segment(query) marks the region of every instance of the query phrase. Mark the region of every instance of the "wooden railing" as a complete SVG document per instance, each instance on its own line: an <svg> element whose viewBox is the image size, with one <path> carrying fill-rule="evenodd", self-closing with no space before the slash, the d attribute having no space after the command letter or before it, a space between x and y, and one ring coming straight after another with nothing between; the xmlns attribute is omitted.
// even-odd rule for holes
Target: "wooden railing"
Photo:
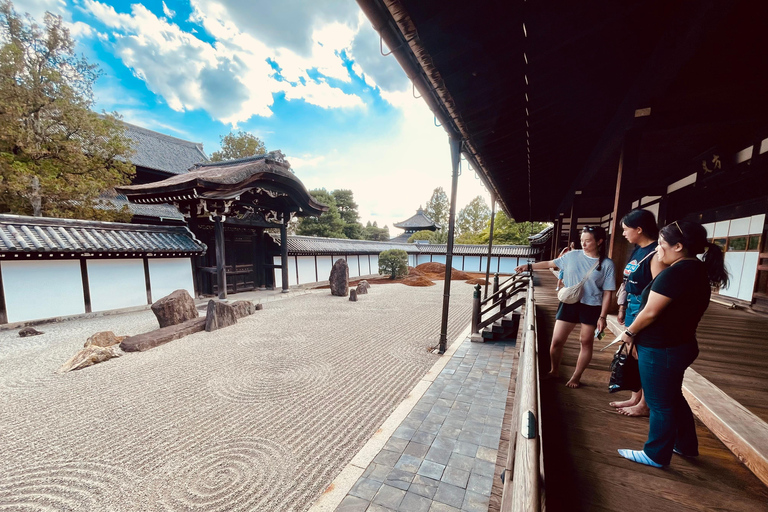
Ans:
<svg viewBox="0 0 768 512"><path fill-rule="evenodd" d="M498 320L523 305L525 298L515 298L519 294L525 291L528 285L529 277L522 274L513 275L499 286L498 273L494 277L493 294L480 301L480 284L475 287L472 321L472 334L478 333L482 329Z"/></svg>
<svg viewBox="0 0 768 512"><path fill-rule="evenodd" d="M520 335L520 344L514 403L511 420L510 444L504 474L504 483L501 506L501 512L539 511L544 509L544 482L543 459L541 447L541 417L535 305L533 280L526 279L527 289L527 296L525 300L525 314Z"/></svg>

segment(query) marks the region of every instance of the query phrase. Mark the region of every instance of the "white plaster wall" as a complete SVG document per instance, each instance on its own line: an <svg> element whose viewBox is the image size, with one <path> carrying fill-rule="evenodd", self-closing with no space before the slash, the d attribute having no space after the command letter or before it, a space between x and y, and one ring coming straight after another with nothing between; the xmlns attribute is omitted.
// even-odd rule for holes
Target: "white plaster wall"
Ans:
<svg viewBox="0 0 768 512"><path fill-rule="evenodd" d="M312 283L316 282L320 274L316 275L315 270L315 256L298 256L298 269L299 279L298 277L299 284Z"/></svg>
<svg viewBox="0 0 768 512"><path fill-rule="evenodd" d="M417 264L414 266L417 266L421 264L430 262L430 255L426 254L418 254L417 257Z"/></svg>
<svg viewBox="0 0 768 512"><path fill-rule="evenodd" d="M371 274L369 256L367 255L361 255L360 257L361 275L367 275Z"/></svg>
<svg viewBox="0 0 768 512"><path fill-rule="evenodd" d="M759 252L744 252L744 258L737 298L747 301L752 301L759 257Z"/></svg>
<svg viewBox="0 0 768 512"><path fill-rule="evenodd" d="M379 272L378 259L379 259L378 255L371 255L371 273L374 274L378 274Z"/></svg>
<svg viewBox="0 0 768 512"><path fill-rule="evenodd" d="M131 258L133 259L101 260L87 260L88 276L92 311L100 311L145 305L147 304L147 299L143 259Z"/></svg>
<svg viewBox="0 0 768 512"><path fill-rule="evenodd" d="M273 268L274 277L275 289L282 289L282 268ZM273 256L273 264L277 265L281 265L281 256Z"/></svg>
<svg viewBox="0 0 768 512"><path fill-rule="evenodd" d="M480 268L482 260L485 259L478 256L465 256L464 261L464 272L480 272Z"/></svg>
<svg viewBox="0 0 768 512"><path fill-rule="evenodd" d="M750 230L750 225L751 217L745 217L731 220L728 234L731 236L739 236L748 235Z"/></svg>
<svg viewBox="0 0 768 512"><path fill-rule="evenodd" d="M725 264L730 276L729 286L720 288L720 294L731 297L738 297L744 266L744 260L745 252L739 251L741 252L725 252ZM752 285L755 280L751 280Z"/></svg>
<svg viewBox="0 0 768 512"><path fill-rule="evenodd" d="M86 313L79 260L66 260L64 261L4 261L0 264L8 319L8 323Z"/></svg>
<svg viewBox="0 0 768 512"><path fill-rule="evenodd" d="M714 238L714 229L715 223L709 223L701 225L705 228L705 229L707 233L707 238L710 239Z"/></svg>
<svg viewBox="0 0 768 512"><path fill-rule="evenodd" d="M459 270L463 270L464 260L464 256L462 255L453 255L452 262L452 268Z"/></svg>
<svg viewBox="0 0 768 512"><path fill-rule="evenodd" d="M515 271L515 267L519 265L518 261L521 259L514 257L501 257L500 262L498 273L501 274L513 274ZM522 259L523 262L527 261L526 259Z"/></svg>
<svg viewBox="0 0 768 512"><path fill-rule="evenodd" d="M750 222L750 228L749 233L758 235L762 233L765 220L765 214L761 214L759 215L755 215L751 217Z"/></svg>
<svg viewBox="0 0 768 512"><path fill-rule="evenodd" d="M414 267L419 264L418 263L417 260L418 254L410 254L408 255L409 259L409 266L413 266Z"/></svg>
<svg viewBox="0 0 768 512"><path fill-rule="evenodd" d="M714 237L727 237L729 229L730 221L721 221L715 223L714 233Z"/></svg>
<svg viewBox="0 0 768 512"><path fill-rule="evenodd" d="M446 258L446 256L444 255L432 255L432 262L437 262L445 264Z"/></svg>
<svg viewBox="0 0 768 512"><path fill-rule="evenodd" d="M318 273L318 277L320 281L328 281L330 277L330 274L334 260L332 256L317 256Z"/></svg>
<svg viewBox="0 0 768 512"><path fill-rule="evenodd" d="M149 259L149 266L152 302L166 296L176 290L182 289L187 290L192 297L194 297L194 285L190 258L173 258L159 259Z"/></svg>
<svg viewBox="0 0 768 512"><path fill-rule="evenodd" d="M356 277L360 276L358 255L350 255L347 257L347 261L349 269L349 278Z"/></svg>

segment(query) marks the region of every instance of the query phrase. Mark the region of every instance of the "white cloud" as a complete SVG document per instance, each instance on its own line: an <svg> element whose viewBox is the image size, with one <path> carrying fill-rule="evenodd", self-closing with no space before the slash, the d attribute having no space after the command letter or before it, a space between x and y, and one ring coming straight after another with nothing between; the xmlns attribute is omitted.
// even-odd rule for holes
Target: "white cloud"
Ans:
<svg viewBox="0 0 768 512"><path fill-rule="evenodd" d="M168 7L164 1L162 3L163 11L166 17L170 19L174 18L176 13Z"/></svg>
<svg viewBox="0 0 768 512"><path fill-rule="evenodd" d="M66 0L15 0L13 3L14 9L17 13L22 14L27 13L31 15L38 23L42 25L45 13L50 12L55 15L59 15L65 20L70 20L69 14L66 8Z"/></svg>
<svg viewBox="0 0 768 512"><path fill-rule="evenodd" d="M82 11L90 14L113 30L111 38L115 52L138 78L142 79L152 91L162 97L172 109L179 111L203 109L216 119L234 126L256 115L266 117L272 114L273 93L284 92L288 100L302 100L325 109L363 107L363 102L359 97L332 86L324 77L349 83L350 77L338 52L350 47L355 34L354 29L337 21L312 30L312 45L310 57L304 57L286 48L269 48L255 37L240 30L226 6L220 3L203 0L193 3L192 21L202 26L216 41L211 45L166 19L158 17L141 4L132 4L130 13L118 13L113 7L95 0L83 0ZM268 58L280 65L282 81L268 63ZM310 78L311 69L322 75L318 82Z"/></svg>

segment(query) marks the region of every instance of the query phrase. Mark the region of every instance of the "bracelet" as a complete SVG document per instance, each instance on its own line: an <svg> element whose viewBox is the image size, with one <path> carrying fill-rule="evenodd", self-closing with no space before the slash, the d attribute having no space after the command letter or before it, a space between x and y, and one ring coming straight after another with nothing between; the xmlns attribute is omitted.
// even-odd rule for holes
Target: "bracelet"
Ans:
<svg viewBox="0 0 768 512"><path fill-rule="evenodd" d="M636 334L627 329L624 332L627 336L631 338L635 337Z"/></svg>
<svg viewBox="0 0 768 512"><path fill-rule="evenodd" d="M599 319L606 319L606 316L600 316Z"/></svg>

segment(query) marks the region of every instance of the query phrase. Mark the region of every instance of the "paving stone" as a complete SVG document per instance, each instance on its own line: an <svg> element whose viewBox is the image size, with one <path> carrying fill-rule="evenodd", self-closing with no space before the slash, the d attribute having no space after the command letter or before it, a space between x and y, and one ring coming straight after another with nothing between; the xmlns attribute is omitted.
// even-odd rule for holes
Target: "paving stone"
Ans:
<svg viewBox="0 0 768 512"><path fill-rule="evenodd" d="M429 410L417 410L413 409L408 415L407 418L410 419L418 420L422 421L427 417Z"/></svg>
<svg viewBox="0 0 768 512"><path fill-rule="evenodd" d="M346 496L341 502L335 510L338 512L365 512L368 508L370 504L370 501L366 499L362 499L354 496Z"/></svg>
<svg viewBox="0 0 768 512"><path fill-rule="evenodd" d="M420 443L420 444L429 445L433 442L436 433L426 432L422 430L418 430L411 439L411 442Z"/></svg>
<svg viewBox="0 0 768 512"><path fill-rule="evenodd" d="M475 455L476 459L479 459L495 463L497 458L498 450L492 449L487 447L479 446Z"/></svg>
<svg viewBox="0 0 768 512"><path fill-rule="evenodd" d="M383 450L374 458L373 462L383 465L393 467L395 466L401 456L401 453L387 450Z"/></svg>
<svg viewBox="0 0 768 512"><path fill-rule="evenodd" d="M502 429L499 427L492 426L488 425L487 424L483 430L483 434L491 436L498 438L502 437L501 436Z"/></svg>
<svg viewBox="0 0 768 512"><path fill-rule="evenodd" d="M403 427L411 428L412 429L417 430L421 424L423 420L412 418L409 415L401 424L400 426Z"/></svg>
<svg viewBox="0 0 768 512"><path fill-rule="evenodd" d="M495 449L498 449L500 437L491 435L483 434L480 438L480 445Z"/></svg>
<svg viewBox="0 0 768 512"><path fill-rule="evenodd" d="M382 483L378 481L367 478L360 478L355 484L350 491L349 494L356 497L367 500L369 502L371 501L381 487Z"/></svg>
<svg viewBox="0 0 768 512"><path fill-rule="evenodd" d="M448 466L443 473L442 481L458 487L465 488L467 487L468 481L470 476L470 472L464 470L458 469L454 467Z"/></svg>
<svg viewBox="0 0 768 512"><path fill-rule="evenodd" d="M451 439L458 439L462 431L460 427L449 426L444 424L439 430L438 435L450 438Z"/></svg>
<svg viewBox="0 0 768 512"><path fill-rule="evenodd" d="M481 439L482 433L477 433L470 430L462 430L458 438L458 441L462 441L477 444L482 444Z"/></svg>
<svg viewBox="0 0 768 512"><path fill-rule="evenodd" d="M448 449L438 448L433 445L426 454L425 459L440 464L446 465L449 459L452 452Z"/></svg>
<svg viewBox="0 0 768 512"><path fill-rule="evenodd" d="M413 479L408 491L430 499L432 499L439 485L439 481L426 477L417 474Z"/></svg>
<svg viewBox="0 0 768 512"><path fill-rule="evenodd" d="M407 490L409 488L414 477L414 474L400 469L393 469L387 476L384 484L403 490Z"/></svg>
<svg viewBox="0 0 768 512"><path fill-rule="evenodd" d="M466 421L463 427L463 430L475 433L479 435L484 433L485 424L481 421L477 421L474 417L472 417Z"/></svg>
<svg viewBox="0 0 768 512"><path fill-rule="evenodd" d="M370 504L369 508L365 511L368 512L393 512L394 509L393 509L376 504Z"/></svg>
<svg viewBox="0 0 768 512"><path fill-rule="evenodd" d="M474 466L471 472L481 475L490 477L494 477L495 467L495 462L491 462L478 459L474 459Z"/></svg>
<svg viewBox="0 0 768 512"><path fill-rule="evenodd" d="M379 505L390 509L397 510L401 503L406 493L406 491L386 485L382 485L373 500L373 504Z"/></svg>
<svg viewBox="0 0 768 512"><path fill-rule="evenodd" d="M432 504L432 500L411 492L407 492L398 509L398 511L407 512L428 512Z"/></svg>
<svg viewBox="0 0 768 512"><path fill-rule="evenodd" d="M428 512L462 512L459 508L452 507L448 505L441 503L437 502L433 502Z"/></svg>
<svg viewBox="0 0 768 512"><path fill-rule="evenodd" d="M452 453L447 465L453 467L467 471L471 471L473 468L475 460L474 458L470 457L454 452Z"/></svg>
<svg viewBox="0 0 768 512"><path fill-rule="evenodd" d="M435 462L426 460L422 462L422 463L417 473L419 475L437 480L439 480L442 476L445 466L444 464L439 464Z"/></svg>
<svg viewBox="0 0 768 512"><path fill-rule="evenodd" d="M462 512L487 512L489 506L490 498L491 497L482 495L469 491L468 490L465 494L464 500L461 508Z"/></svg>
<svg viewBox="0 0 768 512"><path fill-rule="evenodd" d="M435 448L435 447L452 451L455 448L456 440L441 435L437 435L435 439L432 443L432 447Z"/></svg>
<svg viewBox="0 0 768 512"><path fill-rule="evenodd" d="M453 451L457 453L471 457L475 458L479 447L477 444L464 441L458 441Z"/></svg>
<svg viewBox="0 0 768 512"><path fill-rule="evenodd" d="M403 454L395 465L395 468L399 469L413 473L416 473L421 464L422 460L421 458L412 456L411 455Z"/></svg>
<svg viewBox="0 0 768 512"><path fill-rule="evenodd" d="M424 432L431 434L436 435L441 427L442 423L431 423L426 420L419 426L419 431Z"/></svg>
<svg viewBox="0 0 768 512"><path fill-rule="evenodd" d="M410 441L402 453L416 457L422 459L424 458L430 448L430 445L418 443L414 441Z"/></svg>
<svg viewBox="0 0 768 512"><path fill-rule="evenodd" d="M415 429L407 427L401 426L396 429L392 435L392 437L403 439L410 441L415 432Z"/></svg>
<svg viewBox="0 0 768 512"><path fill-rule="evenodd" d="M406 440L398 438L390 437L390 438L385 445L383 449L391 451L398 452L402 453L405 448L409 442Z"/></svg>
<svg viewBox="0 0 768 512"><path fill-rule="evenodd" d="M458 508L462 507L465 495L465 490L459 487L449 484L445 482L441 482L438 487L433 500Z"/></svg>
<svg viewBox="0 0 768 512"><path fill-rule="evenodd" d="M490 496L493 483L492 477L481 475L477 473L472 473L467 484L467 490L486 496Z"/></svg>

